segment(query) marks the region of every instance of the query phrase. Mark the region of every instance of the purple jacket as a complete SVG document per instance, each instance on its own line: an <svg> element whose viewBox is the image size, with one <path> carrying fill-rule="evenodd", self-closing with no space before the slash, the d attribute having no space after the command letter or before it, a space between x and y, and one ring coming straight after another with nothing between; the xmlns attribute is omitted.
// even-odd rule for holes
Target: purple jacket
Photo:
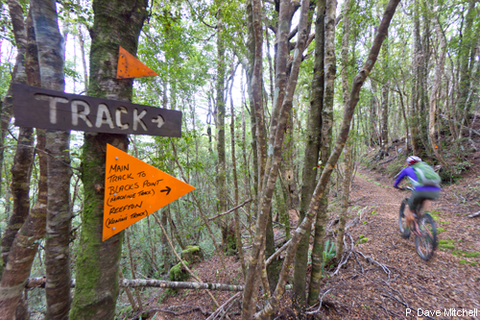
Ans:
<svg viewBox="0 0 480 320"><path fill-rule="evenodd" d="M415 181L418 181L418 179L413 168L409 166L405 168L399 173L399 174L394 184L394 187L397 187L400 182L401 182L403 178L407 177ZM439 191L442 189L441 188L434 186L418 186L414 188L417 191Z"/></svg>

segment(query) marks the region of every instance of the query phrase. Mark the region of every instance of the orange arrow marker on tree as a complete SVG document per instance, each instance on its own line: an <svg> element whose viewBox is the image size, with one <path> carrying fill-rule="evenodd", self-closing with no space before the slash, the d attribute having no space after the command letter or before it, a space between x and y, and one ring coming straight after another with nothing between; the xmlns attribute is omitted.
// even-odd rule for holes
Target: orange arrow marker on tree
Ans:
<svg viewBox="0 0 480 320"><path fill-rule="evenodd" d="M123 48L119 46L119 55L117 69L117 79L122 79L142 77L157 76L159 75L152 70Z"/></svg>
<svg viewBox="0 0 480 320"><path fill-rule="evenodd" d="M103 227L103 241L118 233L133 224L175 200L195 189L194 187L148 164L107 143L107 152L105 182L104 216Z"/></svg>

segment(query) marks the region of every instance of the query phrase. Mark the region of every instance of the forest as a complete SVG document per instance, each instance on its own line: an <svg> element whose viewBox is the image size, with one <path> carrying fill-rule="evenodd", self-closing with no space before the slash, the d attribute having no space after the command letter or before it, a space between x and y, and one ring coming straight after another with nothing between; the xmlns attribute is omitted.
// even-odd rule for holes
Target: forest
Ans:
<svg viewBox="0 0 480 320"><path fill-rule="evenodd" d="M0 319L325 319L403 319L411 317L477 317L480 309L478 266L480 262L480 122L480 0L251 0L211 1L171 0L6 0L0 2L0 239ZM103 238L107 191L107 145L129 154L195 188L107 239ZM438 248L430 262L416 256L414 241L401 239L398 229L398 207L407 193L393 189L394 179L412 154L434 167L442 181L442 193L429 212L437 224ZM69 96L87 100L71 105L77 118L85 121L85 131L41 125L42 118L59 123L64 115L51 112ZM121 47L151 69L157 76L117 78ZM137 106L148 106L182 116L174 129L169 117L157 115L158 134L132 132L145 126ZM90 101L115 101L118 109L110 115L100 102L94 125L84 115L94 108ZM40 111L40 105L50 106L50 118ZM134 122L122 121L132 109ZM19 100L28 108L20 112ZM158 197L171 193L168 187ZM21 122L28 115L32 123Z"/></svg>

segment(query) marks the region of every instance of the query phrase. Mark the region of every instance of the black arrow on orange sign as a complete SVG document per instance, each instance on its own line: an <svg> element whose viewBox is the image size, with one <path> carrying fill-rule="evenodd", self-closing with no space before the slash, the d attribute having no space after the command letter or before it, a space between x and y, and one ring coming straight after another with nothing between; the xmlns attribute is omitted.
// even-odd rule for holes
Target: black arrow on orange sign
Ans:
<svg viewBox="0 0 480 320"><path fill-rule="evenodd" d="M170 187L166 186L167 189L162 190L159 192L167 192L166 195L168 195L170 193L171 189Z"/></svg>

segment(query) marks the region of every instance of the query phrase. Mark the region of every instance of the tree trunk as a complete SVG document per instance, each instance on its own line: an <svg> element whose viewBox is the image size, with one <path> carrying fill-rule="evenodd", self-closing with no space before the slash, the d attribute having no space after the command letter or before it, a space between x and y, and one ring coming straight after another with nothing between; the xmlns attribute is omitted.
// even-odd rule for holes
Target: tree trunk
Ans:
<svg viewBox="0 0 480 320"><path fill-rule="evenodd" d="M71 301L70 290L70 258L69 245L71 212L70 207L70 181L71 175L69 150L70 132L65 131L46 130L46 151L50 155L47 159L48 176L47 181L48 190L45 259L47 284L46 288L47 314L48 319L67 319ZM36 0L31 1L32 9L32 15L35 29L38 51L41 83L43 88L60 91L64 91L64 64L63 39L59 31L55 3Z"/></svg>
<svg viewBox="0 0 480 320"><path fill-rule="evenodd" d="M435 125L437 105L439 99L441 82L443 74L446 55L446 40L443 31L441 28L438 16L438 12L433 20L435 30L439 43L438 54L438 58L435 70L435 74L430 96L429 125L429 135L432 149L434 152L437 158L445 169L448 169L448 165L443 157L441 150L441 145L437 141L435 129ZM438 1L435 1L435 8L438 4Z"/></svg>
<svg viewBox="0 0 480 320"><path fill-rule="evenodd" d="M29 212L26 220L16 235L8 257L7 263L8 267L3 275L0 287L0 319L12 319L15 312L18 319L20 309L26 320L29 316L27 303L19 303L23 298L22 294L23 290L20 284L24 284L30 274L31 268L38 246L39 241L44 237L46 221L47 187L47 157L43 151L45 150L45 130L41 129L37 129L37 149L42 150L38 153L39 159L39 174L37 194L37 200L35 204ZM38 57L33 24L30 12L26 22L27 24L27 43L25 59L25 68L27 72L28 85L40 86L40 79L38 63Z"/></svg>
<svg viewBox="0 0 480 320"><path fill-rule="evenodd" d="M216 31L217 31L217 61L216 88L217 134L217 157L218 155L217 188L218 205L217 207L219 212L225 212L227 207L226 200L227 196L226 183L226 169L225 146L225 100L224 96L225 84L225 53L223 11L220 3L216 1L218 6L217 19L218 19ZM219 220L222 233L222 243L225 247L227 244L227 238L230 233L228 217Z"/></svg>
<svg viewBox="0 0 480 320"><path fill-rule="evenodd" d="M115 314L115 307L118 294L119 265L124 231L102 242L105 162L106 158L106 142L124 151L127 150L128 140L126 135L85 133L82 164L83 173L82 178L84 186L84 210L82 218L82 229L77 260L76 288L70 315L70 319L113 319ZM133 55L137 50L138 38L145 18L148 0L94 0L93 5L94 15L94 24L91 31L92 39L90 62L90 75L88 96L103 97L123 101L132 101L132 80L115 80L117 66L119 45L123 47Z"/></svg>
<svg viewBox="0 0 480 320"><path fill-rule="evenodd" d="M384 62L384 68L387 70L384 70L385 77L382 89L381 114L381 157L383 158L388 155L388 139L389 129L388 125L389 115L389 82L388 77L386 73L388 69L388 62L389 58L388 51L388 37L383 46L382 50L382 54Z"/></svg>
<svg viewBox="0 0 480 320"><path fill-rule="evenodd" d="M238 185L237 172L235 140L235 113L232 93L233 83L233 75L232 78L232 83L230 87L230 107L231 117L230 130L231 142L232 164L232 171L234 187L234 206L237 206L239 201L239 189ZM241 237L241 222L238 210L234 210L234 215L235 237L237 252L238 250L238 256L241 264L243 276L245 277L247 269L244 256L243 245ZM236 68L231 74L235 74Z"/></svg>
<svg viewBox="0 0 480 320"><path fill-rule="evenodd" d="M1 117L0 156L0 193L1 195L2 176L4 169L4 143L5 137L12 115L13 100L11 87L13 83L20 83L25 84L27 81L24 64L27 40L24 22L23 10L18 0L8 0L7 2L10 15L17 48L17 55L13 72L11 83L1 106ZM29 174L26 172L18 171L14 166L13 170L12 184L14 179L17 180L12 186L14 201L14 207L12 212L6 229L3 235L1 245L1 256L2 262L0 267L3 268L7 262L9 252L16 234L21 227L27 217L29 204L28 199L28 190L25 190L27 198L26 203L17 201L21 200L25 201L25 196L18 193L19 190L26 181L28 187ZM22 148L19 146L15 157L28 157L27 153L33 150L26 145L32 144L25 140L25 136L31 135L31 129L21 129L20 135L23 136L21 144L26 146ZM26 130L30 132L22 132ZM16 162L20 159L16 159L15 164Z"/></svg>
<svg viewBox="0 0 480 320"><path fill-rule="evenodd" d="M412 92L412 106L410 114L411 122L411 142L413 154L420 154L420 126L419 128L421 114L420 113L419 101L420 101L421 66L423 59L420 32L419 7L418 0L414 0L414 53L412 61L414 78Z"/></svg>
<svg viewBox="0 0 480 320"><path fill-rule="evenodd" d="M347 140L344 152L344 172L342 184L341 205L341 211L339 217L339 223L337 235L336 250L336 260L339 261L343 250L343 238L346 220L348 219L348 207L350 186L353 168L352 161L352 144L351 140ZM350 0L346 0L345 5L345 11L343 19L342 53L342 69L341 73L342 79L342 102L345 107L347 105L349 96L349 87L348 83L349 63L348 65L349 58L348 54L349 50L349 16Z"/></svg>
<svg viewBox="0 0 480 320"><path fill-rule="evenodd" d="M324 91L324 31L325 23L324 18L325 4L326 0L320 0L317 4L317 17L315 25L315 51L314 72L312 82L312 89L310 101L310 109L309 113L307 139L305 147L305 154L302 177L303 181L301 192L301 199L299 217L299 223L304 220L317 181L316 177L320 169L319 162L319 154L321 142L322 118ZM305 234L299 244L295 253L294 282L294 292L297 311L301 311L306 304L306 281L308 257L308 251L310 235L310 226L308 226Z"/></svg>
<svg viewBox="0 0 480 320"><path fill-rule="evenodd" d="M468 118L468 114L470 110L470 104L467 98L469 94L470 84L471 83L474 58L471 54L472 51L475 47L476 42L475 33L473 26L474 19L478 17L477 9L475 7L476 0L469 0L469 7L465 17L465 27L462 33L461 41L459 50L460 68L460 77L457 104L457 109L462 115L462 116L458 139L462 137L463 127Z"/></svg>
<svg viewBox="0 0 480 320"><path fill-rule="evenodd" d="M325 89L324 102L322 116L322 127L321 166L323 169L327 162L331 150L333 118L334 92L334 87L336 71L336 62L334 38L335 38L335 23L337 0L327 0L326 4L325 25ZM314 304L320 288L320 282L323 271L323 256L325 236L325 227L327 219L328 199L328 191L322 196L321 204L316 212L317 216L312 254L312 268L309 287L308 304L310 305Z"/></svg>

